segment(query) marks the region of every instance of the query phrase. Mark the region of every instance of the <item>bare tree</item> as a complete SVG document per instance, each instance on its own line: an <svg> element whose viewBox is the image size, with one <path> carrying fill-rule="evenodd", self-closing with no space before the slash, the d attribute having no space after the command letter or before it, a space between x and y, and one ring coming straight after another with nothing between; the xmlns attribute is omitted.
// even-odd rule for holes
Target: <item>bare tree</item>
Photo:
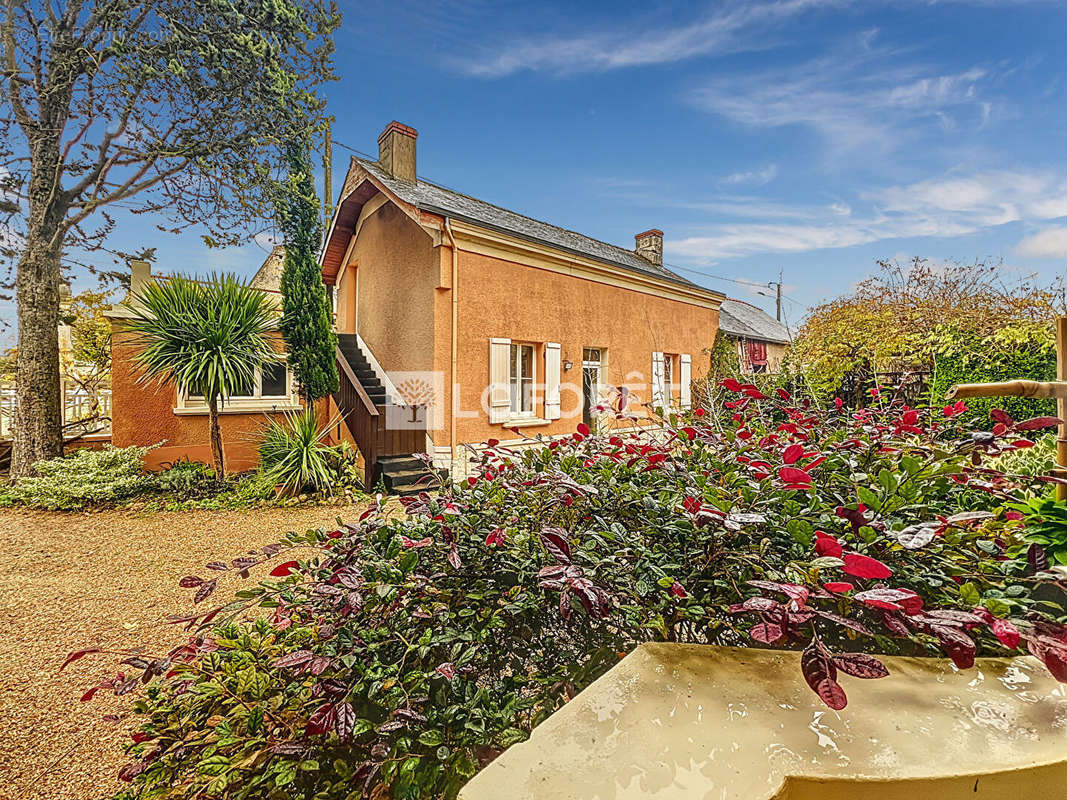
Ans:
<svg viewBox="0 0 1067 800"><path fill-rule="evenodd" d="M35 461L61 453L58 345L56 331L62 263L71 250L101 248L116 222L108 207L121 207L133 213L159 215L161 229L178 233L197 223L206 226L205 242L213 246L233 245L258 231L270 217L271 184L280 167L284 143L317 133L324 103L315 87L332 77L333 33L340 21L335 4L326 0L282 0L217 3L206 0L6 0L0 11L0 51L4 83L0 119L0 192L10 221L1 245L15 253L18 334L17 399L11 475L30 474Z"/></svg>

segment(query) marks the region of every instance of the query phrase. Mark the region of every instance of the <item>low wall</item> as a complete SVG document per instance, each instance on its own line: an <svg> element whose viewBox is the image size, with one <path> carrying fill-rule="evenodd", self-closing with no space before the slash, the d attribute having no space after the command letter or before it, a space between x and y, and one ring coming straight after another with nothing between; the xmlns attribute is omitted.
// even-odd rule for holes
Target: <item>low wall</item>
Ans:
<svg viewBox="0 0 1067 800"><path fill-rule="evenodd" d="M1063 689L1034 658L978 659L974 670L957 671L949 660L885 657L890 677L865 680L840 676L850 704L840 712L829 709L812 693L801 676L799 652L647 643L632 653L537 728L529 741L510 748L470 781L460 793L460 800L648 800L690 800L695 797L725 800L1001 800L1020 797L1051 798L1067 797L1067 698Z"/></svg>

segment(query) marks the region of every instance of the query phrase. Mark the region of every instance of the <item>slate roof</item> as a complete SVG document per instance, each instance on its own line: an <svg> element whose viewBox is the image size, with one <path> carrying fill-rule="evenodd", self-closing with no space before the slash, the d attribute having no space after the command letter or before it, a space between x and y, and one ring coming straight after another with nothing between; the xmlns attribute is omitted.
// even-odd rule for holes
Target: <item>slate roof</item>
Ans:
<svg viewBox="0 0 1067 800"><path fill-rule="evenodd" d="M791 343L791 336L788 328L757 307L746 302L727 297L722 303L719 313L719 329L728 335L743 339L785 344Z"/></svg>
<svg viewBox="0 0 1067 800"><path fill-rule="evenodd" d="M425 211L446 216L543 244L676 284L711 292L663 267L655 266L632 251L525 216L420 179L415 183L396 179L380 167L377 162L353 156L352 161L358 164L403 201Z"/></svg>

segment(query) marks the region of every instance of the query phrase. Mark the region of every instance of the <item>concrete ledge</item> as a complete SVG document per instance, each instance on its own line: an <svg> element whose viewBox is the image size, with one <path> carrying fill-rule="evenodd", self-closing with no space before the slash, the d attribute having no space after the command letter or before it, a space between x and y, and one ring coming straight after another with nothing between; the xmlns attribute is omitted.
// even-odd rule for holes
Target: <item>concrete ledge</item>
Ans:
<svg viewBox="0 0 1067 800"><path fill-rule="evenodd" d="M1034 658L979 659L974 669L960 673L945 659L883 658L892 675L875 681L840 676L850 704L839 713L826 708L802 681L797 652L648 643L635 651L536 729L529 741L510 748L465 786L460 799L628 800L632 798L742 800L996 800L1020 797L1067 798L1067 694Z"/></svg>

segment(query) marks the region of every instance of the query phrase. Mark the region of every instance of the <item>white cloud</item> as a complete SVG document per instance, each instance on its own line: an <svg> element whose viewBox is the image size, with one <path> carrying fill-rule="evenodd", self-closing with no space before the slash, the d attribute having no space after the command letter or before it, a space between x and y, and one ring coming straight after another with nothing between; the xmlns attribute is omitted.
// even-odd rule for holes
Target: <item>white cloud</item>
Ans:
<svg viewBox="0 0 1067 800"><path fill-rule="evenodd" d="M762 186L774 180L778 174L778 169L777 165L772 163L758 169L746 171L735 172L722 179L720 183L726 185L742 185L746 184L758 186Z"/></svg>
<svg viewBox="0 0 1067 800"><path fill-rule="evenodd" d="M890 186L881 191L859 196L864 208L860 212L841 204L796 207L794 218L778 217L783 221L771 222L730 221L710 226L700 234L664 243L669 255L706 263L718 259L765 253L790 253L855 246L879 241L920 237L948 237L968 235L1009 222L1050 220L1067 215L1067 179L1054 173L1030 171L999 171L962 176L954 174L902 186ZM1019 254L1059 257L1058 245L1063 244L1063 255L1067 255L1067 229L1051 229L1060 233L1031 237L1036 241L1024 250L1030 239L1020 244ZM726 212L732 205L724 200L716 205Z"/></svg>
<svg viewBox="0 0 1067 800"><path fill-rule="evenodd" d="M1051 227L1025 238L1019 242L1015 249L1016 255L1038 258L1067 258L1067 228L1061 227Z"/></svg>
<svg viewBox="0 0 1067 800"><path fill-rule="evenodd" d="M526 70L567 74L605 71L622 68L676 62L695 57L760 49L767 47L765 33L804 12L821 8L851 5L849 0L775 0L771 2L751 2L738 5L729 10L713 9L699 18L682 24L666 27L635 23L609 31L594 31L572 36L553 36L506 41L499 46L458 62L459 68L471 75L495 78Z"/></svg>
<svg viewBox="0 0 1067 800"><path fill-rule="evenodd" d="M756 128L773 128L796 125L815 130L836 147L850 149L869 145L896 146L915 136L921 123L931 123L944 130L953 130L965 123L979 128L993 114L993 103L980 97L979 88L987 73L978 67L946 75L912 62L906 53L871 46L872 33L867 32L849 49L803 63L755 72L717 76L689 94L688 102L697 108L723 116L740 124Z"/></svg>

